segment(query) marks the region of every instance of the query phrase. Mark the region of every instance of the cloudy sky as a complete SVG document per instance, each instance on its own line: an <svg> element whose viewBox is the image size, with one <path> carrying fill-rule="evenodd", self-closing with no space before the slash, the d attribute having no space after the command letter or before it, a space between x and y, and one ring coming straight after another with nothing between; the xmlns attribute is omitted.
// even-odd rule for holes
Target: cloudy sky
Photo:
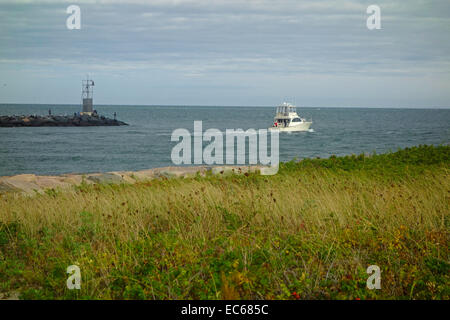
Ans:
<svg viewBox="0 0 450 320"><path fill-rule="evenodd" d="M288 99L305 106L432 107L450 107L450 0L343 0L339 1L323 0L177 0L25 1L0 1L0 103L80 103L81 79L88 74L95 80L95 104L192 105L274 105ZM81 7L81 30L68 30L66 26L66 9L71 3ZM377 4L381 9L381 30L367 30L367 6Z"/></svg>

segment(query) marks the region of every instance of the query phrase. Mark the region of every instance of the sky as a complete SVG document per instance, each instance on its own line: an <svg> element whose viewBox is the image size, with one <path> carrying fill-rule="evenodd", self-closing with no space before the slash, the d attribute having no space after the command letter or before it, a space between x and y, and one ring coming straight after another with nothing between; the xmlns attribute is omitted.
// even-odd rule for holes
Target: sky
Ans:
<svg viewBox="0 0 450 320"><path fill-rule="evenodd" d="M0 0L0 103L78 104L81 98L81 81L87 74L95 81L94 104L274 106L288 99L300 106L323 107L408 107L419 108L450 107L450 0L339 0L147 0L55 1ZM74 3L81 8L81 29L68 30L66 8ZM368 5L377 4L381 10L381 29L369 30L366 25Z"/></svg>

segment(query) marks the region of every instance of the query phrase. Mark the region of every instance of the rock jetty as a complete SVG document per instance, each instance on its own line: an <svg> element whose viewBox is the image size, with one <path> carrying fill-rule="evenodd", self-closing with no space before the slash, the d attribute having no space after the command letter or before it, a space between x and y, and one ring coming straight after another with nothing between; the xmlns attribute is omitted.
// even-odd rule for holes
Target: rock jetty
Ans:
<svg viewBox="0 0 450 320"><path fill-rule="evenodd" d="M114 126L129 125L124 122L102 116L96 114L88 115L75 114L71 116L55 115L42 116L38 115L20 116L0 116L0 127L33 127L56 126L67 126L65 127L74 126Z"/></svg>
<svg viewBox="0 0 450 320"><path fill-rule="evenodd" d="M24 174L13 176L6 176L0 177L0 195L6 193L19 193L32 195L36 193L42 193L49 189L70 189L83 183L90 184L132 184L139 182L155 179L165 179L194 177L198 175L205 176L209 174L218 176L239 175L246 175L252 172L258 172L263 173L271 169L265 166L254 165L250 166L203 166L181 167L167 167L136 171L119 171L103 173L77 174L66 174L55 176L43 176L32 174Z"/></svg>

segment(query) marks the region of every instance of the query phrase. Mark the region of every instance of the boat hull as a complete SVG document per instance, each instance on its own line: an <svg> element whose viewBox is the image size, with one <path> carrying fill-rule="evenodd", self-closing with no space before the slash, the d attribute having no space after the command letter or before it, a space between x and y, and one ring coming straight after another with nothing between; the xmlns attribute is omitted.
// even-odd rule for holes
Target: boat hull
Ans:
<svg viewBox="0 0 450 320"><path fill-rule="evenodd" d="M290 132L296 132L307 131L309 130L312 123L313 122L303 122L299 124L294 126L286 127L270 127L269 130L271 131Z"/></svg>

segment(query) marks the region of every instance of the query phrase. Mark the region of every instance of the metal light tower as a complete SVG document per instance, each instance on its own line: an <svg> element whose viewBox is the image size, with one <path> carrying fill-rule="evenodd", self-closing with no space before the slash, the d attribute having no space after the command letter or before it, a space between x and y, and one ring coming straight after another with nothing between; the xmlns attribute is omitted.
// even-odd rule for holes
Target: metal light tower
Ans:
<svg viewBox="0 0 450 320"><path fill-rule="evenodd" d="M82 100L83 106L82 111L83 113L87 113L89 114L93 112L93 90L94 82L93 80L89 80L88 76L86 80L82 80Z"/></svg>

